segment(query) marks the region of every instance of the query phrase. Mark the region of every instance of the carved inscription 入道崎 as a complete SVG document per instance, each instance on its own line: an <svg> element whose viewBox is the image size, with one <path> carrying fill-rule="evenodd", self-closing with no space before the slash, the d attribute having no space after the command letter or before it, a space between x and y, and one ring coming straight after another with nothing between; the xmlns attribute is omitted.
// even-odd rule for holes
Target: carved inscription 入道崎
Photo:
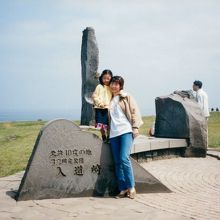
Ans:
<svg viewBox="0 0 220 220"><path fill-rule="evenodd" d="M109 145L105 144L95 135L91 133L83 131L72 122L64 119L59 119L50 122L42 128L35 145L24 176L19 188L17 200L37 199L88 196L96 195L99 196L105 196L117 193L117 184L114 171L114 166Z"/></svg>
<svg viewBox="0 0 220 220"><path fill-rule="evenodd" d="M86 148L79 150L79 148L75 147L77 148L62 150L61 149L55 150L51 150L48 158L50 163L52 166L56 166L58 170L58 175L60 174L64 176L68 176L62 171L62 167L60 166L71 165L73 169L73 174L76 175L83 176L84 174L84 162L86 162L86 158L92 155L92 150ZM92 164L90 169L92 174L97 174L99 175L101 171L101 165L99 164Z"/></svg>

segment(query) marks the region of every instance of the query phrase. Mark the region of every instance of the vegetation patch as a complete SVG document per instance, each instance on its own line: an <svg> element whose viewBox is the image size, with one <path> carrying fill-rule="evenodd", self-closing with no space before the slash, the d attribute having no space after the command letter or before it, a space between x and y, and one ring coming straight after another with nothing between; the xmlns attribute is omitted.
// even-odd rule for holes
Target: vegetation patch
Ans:
<svg viewBox="0 0 220 220"><path fill-rule="evenodd" d="M33 121L31 122L1 122L0 125L0 176L7 176L23 170L26 168L28 160L30 156L37 137L42 126L45 125L46 121ZM209 147L220 148L220 112L212 112L208 124L209 131L208 132L209 143ZM144 125L140 129L140 134L148 135L149 130L152 126L156 116L149 116L143 117ZM88 130L100 136L100 132L96 130L92 129ZM79 120L75 123L79 125Z"/></svg>

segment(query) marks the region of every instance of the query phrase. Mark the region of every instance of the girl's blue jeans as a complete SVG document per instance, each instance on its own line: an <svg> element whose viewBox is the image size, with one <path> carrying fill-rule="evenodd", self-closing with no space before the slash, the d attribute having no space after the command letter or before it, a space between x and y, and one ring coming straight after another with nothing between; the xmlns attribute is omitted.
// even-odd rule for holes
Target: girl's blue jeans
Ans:
<svg viewBox="0 0 220 220"><path fill-rule="evenodd" d="M126 133L116 137L110 138L110 142L114 161L115 163L116 174L118 182L119 190L120 191L125 190L129 188L131 188L135 186L133 170L132 165L130 159L130 154L133 143L133 135L130 131L130 133Z"/></svg>

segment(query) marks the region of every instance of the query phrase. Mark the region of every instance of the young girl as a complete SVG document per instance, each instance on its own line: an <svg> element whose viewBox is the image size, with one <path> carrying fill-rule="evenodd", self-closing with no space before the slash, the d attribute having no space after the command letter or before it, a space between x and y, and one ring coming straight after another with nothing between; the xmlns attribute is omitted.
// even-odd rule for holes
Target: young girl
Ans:
<svg viewBox="0 0 220 220"><path fill-rule="evenodd" d="M107 141L108 131L108 111L110 102L112 97L112 93L109 86L111 78L112 78L112 74L111 70L104 70L99 78L100 84L98 85L97 86L94 92L92 97L94 102L96 128L99 128L101 132L102 138L104 142Z"/></svg>

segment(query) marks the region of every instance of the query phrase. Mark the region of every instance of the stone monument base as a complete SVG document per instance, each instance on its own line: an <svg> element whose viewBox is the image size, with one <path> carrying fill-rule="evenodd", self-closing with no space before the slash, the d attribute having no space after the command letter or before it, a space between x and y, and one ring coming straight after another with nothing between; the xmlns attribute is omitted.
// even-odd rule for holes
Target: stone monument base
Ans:
<svg viewBox="0 0 220 220"><path fill-rule="evenodd" d="M97 196L113 196L118 193L117 182L115 175L115 169L110 147L110 145L103 143L96 135L89 132L83 131L71 121L63 119L59 119L50 122L42 128L38 136L18 191L17 200L56 199L70 197ZM146 192L170 192L170 190L135 161L132 158L132 163L133 167L137 192L145 193Z"/></svg>

